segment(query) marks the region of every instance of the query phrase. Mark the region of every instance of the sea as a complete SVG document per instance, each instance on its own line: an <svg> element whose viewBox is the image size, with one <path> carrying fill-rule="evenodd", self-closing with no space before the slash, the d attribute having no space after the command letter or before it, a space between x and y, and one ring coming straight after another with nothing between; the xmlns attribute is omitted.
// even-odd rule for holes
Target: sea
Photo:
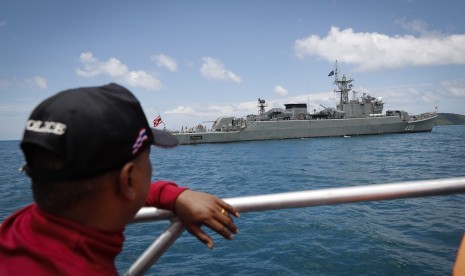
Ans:
<svg viewBox="0 0 465 276"><path fill-rule="evenodd" d="M211 250L185 231L156 263L147 271L146 275L451 275L458 248L465 232L465 193L445 196L437 196L343 204L243 213L235 222L240 232L229 242L207 228L203 229L214 238L215 247ZM153 149L151 155L154 179L172 180L180 185L226 198L364 185L465 176L465 125L453 126L437 126L429 133L396 134L365 136L279 140L181 146L174 149ZM17 170L24 161L17 141L0 141L0 221L4 219L14 211L32 202L29 179ZM122 253L116 258L116 267L122 275L169 224L167 221L130 224L125 231L126 241Z"/></svg>

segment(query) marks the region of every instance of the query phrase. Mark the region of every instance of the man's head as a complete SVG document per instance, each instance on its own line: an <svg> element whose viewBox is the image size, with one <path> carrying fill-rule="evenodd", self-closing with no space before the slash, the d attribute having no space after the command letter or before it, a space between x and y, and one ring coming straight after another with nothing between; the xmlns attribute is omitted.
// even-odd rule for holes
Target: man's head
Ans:
<svg viewBox="0 0 465 276"><path fill-rule="evenodd" d="M150 128L140 104L133 94L125 88L116 84L110 84L103 86L72 89L61 92L45 100L35 108L27 122L21 146L26 158L28 174L35 180L56 181L85 179L118 168L128 161L138 156L142 150L152 144L163 147L175 147L178 143L177 139L168 133ZM63 168L50 170L39 169L29 161L35 147L47 150L64 160Z"/></svg>
<svg viewBox="0 0 465 276"><path fill-rule="evenodd" d="M92 181L103 175L122 169L126 163L136 159L152 144L162 147L175 147L178 143L177 139L169 133L150 128L140 104L133 94L125 88L116 84L111 84L98 87L87 87L67 90L59 93L45 100L36 107L27 121L21 146L26 159L25 171L32 178L34 190L42 190L42 195L46 194L49 187L64 188L62 184L70 187L79 183L88 183L87 188L73 187L76 191L86 195L86 190L96 189ZM34 195L39 194L34 191Z"/></svg>

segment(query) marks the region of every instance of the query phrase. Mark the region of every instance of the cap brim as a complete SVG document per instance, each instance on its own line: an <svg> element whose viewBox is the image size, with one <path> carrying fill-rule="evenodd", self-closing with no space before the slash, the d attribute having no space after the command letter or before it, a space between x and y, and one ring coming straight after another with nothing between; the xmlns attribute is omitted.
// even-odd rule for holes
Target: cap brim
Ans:
<svg viewBox="0 0 465 276"><path fill-rule="evenodd" d="M175 147L179 144L179 140L173 135L167 131L159 130L152 128L151 129L154 139L154 140L153 144L156 146L166 148L171 148Z"/></svg>

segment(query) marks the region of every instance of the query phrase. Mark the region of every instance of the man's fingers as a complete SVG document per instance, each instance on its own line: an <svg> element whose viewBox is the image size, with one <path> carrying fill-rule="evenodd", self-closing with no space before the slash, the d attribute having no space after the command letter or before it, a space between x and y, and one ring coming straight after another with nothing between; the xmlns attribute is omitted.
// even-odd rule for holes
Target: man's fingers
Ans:
<svg viewBox="0 0 465 276"><path fill-rule="evenodd" d="M222 229L219 230L221 231L225 231L225 230L229 233L237 234L238 233L238 229L231 218L230 219L229 215L225 218L221 218L221 221L220 221Z"/></svg>
<svg viewBox="0 0 465 276"><path fill-rule="evenodd" d="M199 240L205 244L206 244L209 249L212 249L214 245L214 243L210 236L203 231L200 227L196 226L197 227L192 227L188 229L187 228L188 232L195 236Z"/></svg>
<svg viewBox="0 0 465 276"><path fill-rule="evenodd" d="M238 230L234 222L230 216L230 214L234 215L234 216L239 218L239 213L231 206L227 204L226 205L225 204L221 210L220 215L220 216L216 218L219 222L231 232L237 235L238 231ZM219 230L215 230L215 228L211 227L209 227L216 231L220 233L223 230L217 229Z"/></svg>
<svg viewBox="0 0 465 276"><path fill-rule="evenodd" d="M230 240L233 238L233 234L237 234L238 230L229 215L218 215L215 220L211 220L210 222L205 224L209 227L209 228L221 235L225 238Z"/></svg>
<svg viewBox="0 0 465 276"><path fill-rule="evenodd" d="M216 218L208 221L204 222L204 226L205 225L225 238L229 240L233 240L233 234L237 234L238 230L233 221L229 216L230 215L226 213L222 215L220 214L214 217ZM202 242L206 244L210 249L213 248L214 243L211 237L207 234L201 229L200 225L195 225L195 226L187 228L188 232L195 236Z"/></svg>

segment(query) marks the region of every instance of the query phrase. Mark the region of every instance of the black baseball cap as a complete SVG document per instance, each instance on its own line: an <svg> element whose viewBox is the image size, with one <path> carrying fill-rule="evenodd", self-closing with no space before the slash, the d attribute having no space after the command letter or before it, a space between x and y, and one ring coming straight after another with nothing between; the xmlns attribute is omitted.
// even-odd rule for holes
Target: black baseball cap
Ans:
<svg viewBox="0 0 465 276"><path fill-rule="evenodd" d="M139 102L129 90L115 83L102 86L71 89L60 92L42 102L35 108L26 124L22 141L20 145L26 158L25 172L34 180L45 181L52 181L75 180L87 178L116 169L138 156L143 150L152 144L159 147L170 148L178 145L178 139L168 132L151 128ZM63 169L57 170L46 170L38 168L34 168L34 164L28 164L28 160L36 147L49 151L59 157L64 163Z"/></svg>

